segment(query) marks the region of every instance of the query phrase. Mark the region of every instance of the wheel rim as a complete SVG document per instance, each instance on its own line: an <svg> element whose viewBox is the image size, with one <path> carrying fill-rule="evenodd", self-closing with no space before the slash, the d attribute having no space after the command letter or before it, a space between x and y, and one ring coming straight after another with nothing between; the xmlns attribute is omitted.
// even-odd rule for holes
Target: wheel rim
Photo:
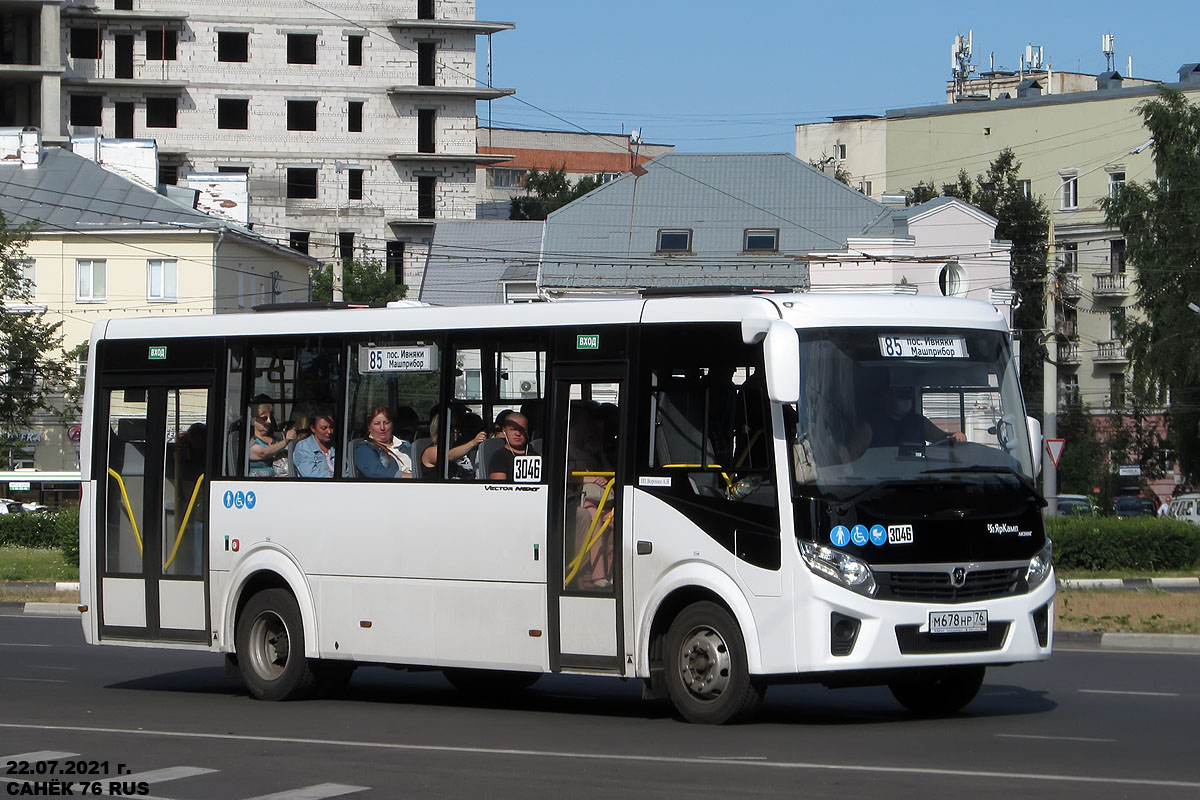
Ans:
<svg viewBox="0 0 1200 800"><path fill-rule="evenodd" d="M249 635L249 656L254 672L265 680L276 680L283 674L288 662L290 651L290 639L288 630L281 617L273 611L265 611L254 620Z"/></svg>
<svg viewBox="0 0 1200 800"><path fill-rule="evenodd" d="M683 684L692 696L702 701L714 701L726 690L730 682L731 663L728 646L720 633L707 626L700 626L692 630L683 640L679 655L679 673Z"/></svg>

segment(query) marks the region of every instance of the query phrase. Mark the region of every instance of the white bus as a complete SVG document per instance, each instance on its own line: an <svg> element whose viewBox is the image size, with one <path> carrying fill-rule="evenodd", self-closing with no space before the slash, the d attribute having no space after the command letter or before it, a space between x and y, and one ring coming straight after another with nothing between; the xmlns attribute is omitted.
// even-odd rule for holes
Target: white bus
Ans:
<svg viewBox="0 0 1200 800"><path fill-rule="evenodd" d="M1008 329L993 306L955 299L779 294L472 307L309 310L101 322L92 333L82 451L81 587L84 630L88 643L198 649L226 654L256 698L280 700L340 688L361 663L443 669L454 684L480 691L513 691L550 672L642 678L647 696L668 698L686 720L719 723L748 715L771 683L806 681L838 686L887 685L901 703L918 713L951 713L974 699L987 668L1050 657L1055 582L1034 479L1040 465L1040 428L1025 415ZM392 443L411 463L392 477L368 477L356 459L382 409L393 424ZM525 440L483 439L506 409L524 414ZM328 477L303 477L314 454ZM502 450L510 455L503 481L493 469Z"/></svg>

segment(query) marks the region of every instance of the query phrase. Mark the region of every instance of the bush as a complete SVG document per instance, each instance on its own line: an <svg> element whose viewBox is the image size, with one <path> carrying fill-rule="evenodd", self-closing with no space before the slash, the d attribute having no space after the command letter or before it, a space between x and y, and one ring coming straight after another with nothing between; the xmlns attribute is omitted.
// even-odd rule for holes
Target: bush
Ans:
<svg viewBox="0 0 1200 800"><path fill-rule="evenodd" d="M56 512L38 513L24 513L0 515L0 546L11 546L59 549L69 563L77 564L79 557L79 510L73 507Z"/></svg>
<svg viewBox="0 0 1200 800"><path fill-rule="evenodd" d="M1046 531L1054 543L1054 562L1057 569L1094 571L1127 569L1141 571L1186 570L1195 567L1200 560L1200 527L1186 522L1147 516L1131 518L1087 517L1053 517L1046 520Z"/></svg>

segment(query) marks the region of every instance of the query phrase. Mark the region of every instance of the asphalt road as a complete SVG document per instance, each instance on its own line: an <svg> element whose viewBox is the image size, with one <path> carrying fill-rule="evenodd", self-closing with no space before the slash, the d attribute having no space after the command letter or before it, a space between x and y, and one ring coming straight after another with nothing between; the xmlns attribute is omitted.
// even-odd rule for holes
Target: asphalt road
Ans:
<svg viewBox="0 0 1200 800"><path fill-rule="evenodd" d="M462 696L436 672L412 673L370 667L358 670L344 699L275 704L252 701L237 679L224 678L219 655L84 645L77 620L0 615L0 779L7 796L64 787L77 796L94 788L161 798L316 800L329 797L665 797L697 796L859 798L945 796L977 798L1050 797L1196 797L1200 792L1200 759L1196 758L1195 721L1200 714L1199 654L1103 651L1063 646L1049 663L990 670L983 691L961 716L937 721L913 719L882 688L827 690L818 686L773 687L758 718L751 724L718 728L688 725L673 718L666 707L644 704L637 682L556 676L543 678L532 690L488 704ZM20 761L82 765L90 776L18 774Z"/></svg>

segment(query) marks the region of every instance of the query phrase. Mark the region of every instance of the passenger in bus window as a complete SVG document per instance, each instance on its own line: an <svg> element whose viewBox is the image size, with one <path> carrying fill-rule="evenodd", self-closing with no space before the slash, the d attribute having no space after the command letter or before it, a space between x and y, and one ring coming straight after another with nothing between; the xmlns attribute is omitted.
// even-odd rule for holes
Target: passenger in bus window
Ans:
<svg viewBox="0 0 1200 800"><path fill-rule="evenodd" d="M479 445L488 438L485 423L479 415L468 411L456 419L452 418L450 437L452 443L449 452L449 478L456 480L473 480L475 475L473 457ZM431 470L440 476L442 463L440 447L438 443L440 427L439 418L435 413L431 421L430 433L434 443L425 449L421 456L423 468Z"/></svg>
<svg viewBox="0 0 1200 800"><path fill-rule="evenodd" d="M491 455L486 466L489 479L496 481L506 481L512 479L516 456L538 455L529 444L528 431L528 421L524 415L513 411L503 420L502 435L505 441L504 446Z"/></svg>
<svg viewBox="0 0 1200 800"><path fill-rule="evenodd" d="M506 409L499 412L496 417L493 426L491 434L492 438L503 438L504 434L504 424L505 420L510 414L514 413L513 409Z"/></svg>
<svg viewBox="0 0 1200 800"><path fill-rule="evenodd" d="M299 477L320 478L331 478L333 474L335 451L333 440L335 425L333 415L324 411L318 411L313 417L309 429L310 435L298 441L293 450L294 467Z"/></svg>
<svg viewBox="0 0 1200 800"><path fill-rule="evenodd" d="M906 444L944 443L966 442L966 435L959 431L949 432L943 430L914 409L914 388L904 386L888 386L884 391L875 395L874 407L865 418L860 419L848 447L850 453L854 458L862 455L869 448L894 447Z"/></svg>
<svg viewBox="0 0 1200 800"><path fill-rule="evenodd" d="M374 406L367 412L366 419L367 438L355 444L353 456L355 466L360 476L370 478L411 478L412 469L410 456L401 450L402 446L409 443L394 436L391 411L383 406Z"/></svg>
<svg viewBox="0 0 1200 800"><path fill-rule="evenodd" d="M251 409L252 427L253 431L250 446L248 476L260 477L287 476L287 455L286 450L290 442L296 439L295 429L289 429L281 436L277 435L273 405L270 399L264 395L255 396Z"/></svg>

